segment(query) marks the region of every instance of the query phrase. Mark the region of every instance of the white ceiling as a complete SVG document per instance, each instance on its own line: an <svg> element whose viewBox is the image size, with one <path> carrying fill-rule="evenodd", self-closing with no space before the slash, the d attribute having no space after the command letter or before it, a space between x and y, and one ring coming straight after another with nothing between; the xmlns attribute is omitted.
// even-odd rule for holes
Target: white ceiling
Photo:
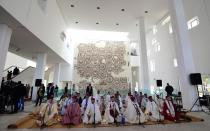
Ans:
<svg viewBox="0 0 210 131"><path fill-rule="evenodd" d="M39 53L43 53L43 52L47 53L47 66L49 66L49 67L57 63L65 63L65 61L57 54L47 46L40 40L28 30L24 27L15 19L10 15L1 7L0 8L0 24L4 24L5 22L11 29L12 27L12 35L9 47L9 51L13 53L23 57L31 60L36 61L36 55Z"/></svg>
<svg viewBox="0 0 210 131"><path fill-rule="evenodd" d="M151 27L168 12L168 0L57 0L57 2L60 8L66 22L69 28L79 29L92 30L114 31L129 32L135 32L138 25L136 27L137 21L137 19L142 16L145 17L146 29L148 29ZM121 9L125 9L125 12L121 11ZM97 7L101 7L98 11ZM146 15L145 11L149 11ZM74 23L76 22L80 22L78 24ZM75 5L72 8L71 5ZM116 23L120 23L117 26ZM98 25L95 23L99 23Z"/></svg>

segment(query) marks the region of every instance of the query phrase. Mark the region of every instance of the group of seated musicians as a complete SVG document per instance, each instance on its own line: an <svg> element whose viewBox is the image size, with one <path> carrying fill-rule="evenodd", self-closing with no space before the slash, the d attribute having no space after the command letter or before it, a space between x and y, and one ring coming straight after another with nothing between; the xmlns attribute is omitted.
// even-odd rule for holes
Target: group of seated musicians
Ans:
<svg viewBox="0 0 210 131"><path fill-rule="evenodd" d="M61 124L66 125L72 124L73 125L77 125L82 123L87 124L96 124L103 123L107 124L118 123L124 122L134 124L141 124L148 121L162 121L164 120L175 121L179 120L179 112L177 112L172 100L171 96L167 96L165 100L159 98L159 96L157 100L153 100L152 96L144 96L139 99L129 93L123 101L119 95L115 95L111 96L110 95L98 97L90 96L87 93L86 95L81 103L77 100L79 99L77 95L70 96L64 95L60 101L56 102L53 98L53 96L51 96L47 103L42 106L39 112L39 119L36 121L39 126L44 126L42 125L48 126L52 125L56 123L56 115L62 116L62 120L60 120Z"/></svg>

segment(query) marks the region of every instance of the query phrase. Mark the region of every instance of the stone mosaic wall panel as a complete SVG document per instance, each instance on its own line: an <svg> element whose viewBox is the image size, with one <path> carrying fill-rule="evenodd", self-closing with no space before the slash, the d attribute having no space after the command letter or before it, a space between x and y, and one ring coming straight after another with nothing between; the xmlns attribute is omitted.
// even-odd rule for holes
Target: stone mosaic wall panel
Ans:
<svg viewBox="0 0 210 131"><path fill-rule="evenodd" d="M89 44L85 43L85 44L82 43L77 46L77 51L75 60L75 64L76 74L74 75L78 75L77 80L77 86L81 87L81 88L86 86L86 82L84 81L89 81L93 84L96 89L109 90L113 89L113 88L118 90L124 89L128 89L128 57L127 53L126 44L123 42L106 42L104 46L96 46L101 44L96 43Z"/></svg>

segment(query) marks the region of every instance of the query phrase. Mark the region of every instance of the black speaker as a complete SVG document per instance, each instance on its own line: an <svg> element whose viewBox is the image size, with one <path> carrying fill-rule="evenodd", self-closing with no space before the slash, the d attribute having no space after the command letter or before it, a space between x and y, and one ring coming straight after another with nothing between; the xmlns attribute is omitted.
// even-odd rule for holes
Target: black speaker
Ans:
<svg viewBox="0 0 210 131"><path fill-rule="evenodd" d="M157 87L162 87L162 80L156 80Z"/></svg>
<svg viewBox="0 0 210 131"><path fill-rule="evenodd" d="M190 81L192 85L202 85L202 81L201 74L199 73L194 73L190 74Z"/></svg>
<svg viewBox="0 0 210 131"><path fill-rule="evenodd" d="M42 82L42 79L36 79L35 82L35 86L37 87L41 86Z"/></svg>

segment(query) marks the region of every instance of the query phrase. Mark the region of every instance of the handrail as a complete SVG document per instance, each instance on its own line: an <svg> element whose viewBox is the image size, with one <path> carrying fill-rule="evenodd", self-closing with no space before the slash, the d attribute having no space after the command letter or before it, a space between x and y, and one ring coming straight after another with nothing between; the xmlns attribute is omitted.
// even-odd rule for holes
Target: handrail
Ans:
<svg viewBox="0 0 210 131"><path fill-rule="evenodd" d="M7 71L12 68L14 67L18 67L19 69L23 69L24 71L24 68L16 66L11 66L9 67L4 70L3 71L3 72Z"/></svg>
<svg viewBox="0 0 210 131"><path fill-rule="evenodd" d="M31 68L35 68L31 66L28 66L28 67L21 71L18 75L14 76L9 80L11 80L18 76L24 72L28 69Z"/></svg>
<svg viewBox="0 0 210 131"><path fill-rule="evenodd" d="M24 72L28 69L30 68L34 68L36 67L29 66L28 67L21 71L18 75L14 76L9 80L7 80L3 83L5 83L12 80Z"/></svg>

